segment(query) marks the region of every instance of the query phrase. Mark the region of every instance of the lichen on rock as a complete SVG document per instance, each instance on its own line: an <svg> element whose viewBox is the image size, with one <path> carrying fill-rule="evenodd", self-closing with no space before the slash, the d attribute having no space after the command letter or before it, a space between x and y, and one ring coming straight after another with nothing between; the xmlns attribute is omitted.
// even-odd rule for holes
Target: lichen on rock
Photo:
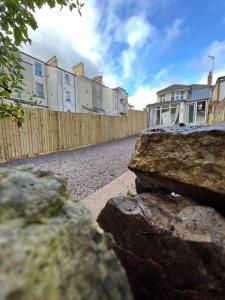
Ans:
<svg viewBox="0 0 225 300"><path fill-rule="evenodd" d="M29 168L13 169L0 169L0 300L76 300L91 299L95 300L104 299L132 299L128 282L124 271L113 251L113 241L109 235L104 233L97 224L92 221L89 212L80 202L76 201L67 194L65 181L61 177L50 172L42 171Z"/></svg>

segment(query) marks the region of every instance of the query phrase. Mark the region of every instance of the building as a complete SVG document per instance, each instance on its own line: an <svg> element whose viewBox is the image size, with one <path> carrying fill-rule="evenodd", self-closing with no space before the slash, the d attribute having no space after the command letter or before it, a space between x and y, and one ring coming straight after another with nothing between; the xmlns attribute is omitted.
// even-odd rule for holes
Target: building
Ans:
<svg viewBox="0 0 225 300"><path fill-rule="evenodd" d="M58 61L56 56L54 56L46 62L42 61L20 51L20 56L22 60L24 80L24 91L19 93L14 93L12 96L12 100L20 101L25 104L31 98L36 102L38 106L49 108L58 111L89 113L106 114L116 116L127 113L129 107L128 104L128 93L122 88L117 88L113 89L105 86L102 81L102 76L97 76L92 79L85 76L83 63L80 63L72 67L72 72L63 69L58 66Z"/></svg>
<svg viewBox="0 0 225 300"><path fill-rule="evenodd" d="M221 101L225 99L225 76L222 76L218 78L214 87L212 95L212 102L219 101Z"/></svg>
<svg viewBox="0 0 225 300"><path fill-rule="evenodd" d="M147 105L148 117L149 122L149 126L162 126L178 124L182 123L189 124L203 124L207 122L208 109L208 105L210 100L212 96L212 76L211 71L208 76L208 81L206 85L200 84L185 85L181 84L175 84L165 88L157 92L157 102L153 104Z"/></svg>
<svg viewBox="0 0 225 300"><path fill-rule="evenodd" d="M47 95L48 107L54 110L60 111L75 112L77 103L76 98L76 79L73 73L64 70L58 67L57 59L55 56L48 60L46 66L47 88Z"/></svg>
<svg viewBox="0 0 225 300"><path fill-rule="evenodd" d="M114 89L115 94L117 98L117 109L119 113L119 114L123 115L127 113L129 107L128 100L128 93L123 88L119 87L118 87Z"/></svg>
<svg viewBox="0 0 225 300"><path fill-rule="evenodd" d="M47 83L46 68L46 64L42 61L38 59L36 59L21 52L20 55L21 60L22 58L22 65L24 69L22 72L23 72L25 88L24 91L20 91L19 93L13 93L12 95L13 99L16 99L17 101L21 101L25 102L30 100L32 97L34 101L35 101L40 105L44 107L48 107L47 92Z"/></svg>

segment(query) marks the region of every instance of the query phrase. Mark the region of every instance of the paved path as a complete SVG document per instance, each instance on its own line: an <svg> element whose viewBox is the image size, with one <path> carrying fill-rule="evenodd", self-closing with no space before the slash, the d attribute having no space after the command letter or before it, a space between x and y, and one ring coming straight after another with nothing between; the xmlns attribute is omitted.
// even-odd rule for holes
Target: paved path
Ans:
<svg viewBox="0 0 225 300"><path fill-rule="evenodd" d="M83 200L82 201L82 202L90 211L93 219L96 220L99 214L104 207L108 200L113 197L122 196L130 196L136 194L135 185L135 178L136 176L131 171L127 171L127 172L117 178L108 184L98 190Z"/></svg>
<svg viewBox="0 0 225 300"><path fill-rule="evenodd" d="M26 165L32 165L45 170L50 170L54 172L62 174L67 180L68 191L74 196L80 199L83 199L97 190L110 182L127 171L127 165L134 149L136 138L135 136L127 138L109 142L102 144L74 150L62 151L36 157L32 158L20 159L1 164L0 167L12 167Z"/></svg>

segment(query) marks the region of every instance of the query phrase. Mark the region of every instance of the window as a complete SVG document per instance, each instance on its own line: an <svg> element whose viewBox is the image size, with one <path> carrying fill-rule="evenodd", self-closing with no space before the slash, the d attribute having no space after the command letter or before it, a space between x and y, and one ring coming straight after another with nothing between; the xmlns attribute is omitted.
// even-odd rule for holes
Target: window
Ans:
<svg viewBox="0 0 225 300"><path fill-rule="evenodd" d="M174 101L175 97L174 96L174 92L171 92L170 95L170 100L173 101Z"/></svg>
<svg viewBox="0 0 225 300"><path fill-rule="evenodd" d="M162 125L169 125L170 123L170 106L168 105L164 105L162 106L161 117L161 121Z"/></svg>
<svg viewBox="0 0 225 300"><path fill-rule="evenodd" d="M196 103L197 107L196 122L197 123L199 124L200 122L200 124L205 123L206 119L206 102L204 101L200 102L198 102Z"/></svg>
<svg viewBox="0 0 225 300"><path fill-rule="evenodd" d="M40 98L44 98L44 89L43 84L36 82L35 85L35 91L36 89L35 94L35 96Z"/></svg>
<svg viewBox="0 0 225 300"><path fill-rule="evenodd" d="M184 97L184 92L176 92L176 100L182 100Z"/></svg>
<svg viewBox="0 0 225 300"><path fill-rule="evenodd" d="M18 91L15 96L15 98L20 100L21 98L22 100L22 92L20 91Z"/></svg>
<svg viewBox="0 0 225 300"><path fill-rule="evenodd" d="M42 64L37 62L35 62L35 75L40 76L42 76Z"/></svg>
<svg viewBox="0 0 225 300"><path fill-rule="evenodd" d="M69 74L66 74L65 72L65 82L66 84L70 84L70 79Z"/></svg>
<svg viewBox="0 0 225 300"><path fill-rule="evenodd" d="M66 101L69 102L71 101L70 96L70 92L68 91L66 91Z"/></svg>
<svg viewBox="0 0 225 300"><path fill-rule="evenodd" d="M71 110L69 109L67 109L67 112L71 112Z"/></svg>
<svg viewBox="0 0 225 300"><path fill-rule="evenodd" d="M178 104L171 104L171 124L179 124L179 117L180 105Z"/></svg>
<svg viewBox="0 0 225 300"><path fill-rule="evenodd" d="M158 106L154 108L153 121L153 125L166 125L179 124L180 105L179 103L177 104L171 104L169 105L165 104Z"/></svg>
<svg viewBox="0 0 225 300"><path fill-rule="evenodd" d="M191 104L187 104L186 115L186 123L190 124L194 124L195 122L195 103L189 103Z"/></svg>
<svg viewBox="0 0 225 300"><path fill-rule="evenodd" d="M165 102L166 98L166 95L164 95L166 94L162 95L162 102Z"/></svg>

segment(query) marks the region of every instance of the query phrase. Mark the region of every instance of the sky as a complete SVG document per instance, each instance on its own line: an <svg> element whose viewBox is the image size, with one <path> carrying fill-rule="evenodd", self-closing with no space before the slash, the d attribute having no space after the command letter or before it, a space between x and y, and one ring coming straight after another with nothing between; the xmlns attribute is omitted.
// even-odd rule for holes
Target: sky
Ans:
<svg viewBox="0 0 225 300"><path fill-rule="evenodd" d="M105 85L111 87L121 86L126 89L129 94L129 103L134 105L135 109L142 109L148 104L156 102L156 92L169 85L176 83L180 84L207 83L207 75L212 66L212 62L207 55L215 56L214 83L218 76L225 75L225 0L219 0L125 0L83 0L82 17L75 11L71 12L66 8L57 7L52 9L46 6L36 12L35 17L38 23L38 30L29 32L33 44L23 46L23 51L45 61L56 54L59 66L69 71L73 70L72 66L82 61L85 66L85 76L92 77L101 74Z"/></svg>

